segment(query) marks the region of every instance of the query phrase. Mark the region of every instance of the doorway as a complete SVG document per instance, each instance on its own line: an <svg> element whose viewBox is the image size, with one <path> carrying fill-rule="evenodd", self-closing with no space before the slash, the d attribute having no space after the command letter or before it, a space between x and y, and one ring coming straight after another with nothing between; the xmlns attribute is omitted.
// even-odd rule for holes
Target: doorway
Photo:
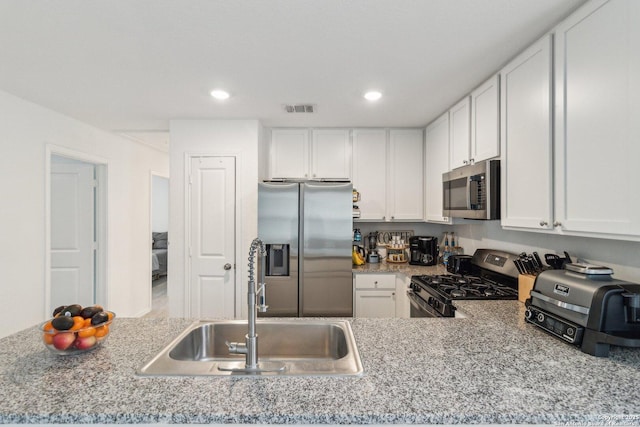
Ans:
<svg viewBox="0 0 640 427"><path fill-rule="evenodd" d="M84 306L98 304L107 306L106 278L106 182L107 164L98 162L94 158L65 149L48 146L46 168L46 214L45 241L46 247L45 314L48 318L55 307L76 303Z"/></svg>
<svg viewBox="0 0 640 427"><path fill-rule="evenodd" d="M144 317L169 317L168 302L167 284L168 274L168 252L169 206L169 178L163 175L151 172L150 176L151 186L151 204L150 208L151 240L151 283L150 287L151 297L151 312Z"/></svg>

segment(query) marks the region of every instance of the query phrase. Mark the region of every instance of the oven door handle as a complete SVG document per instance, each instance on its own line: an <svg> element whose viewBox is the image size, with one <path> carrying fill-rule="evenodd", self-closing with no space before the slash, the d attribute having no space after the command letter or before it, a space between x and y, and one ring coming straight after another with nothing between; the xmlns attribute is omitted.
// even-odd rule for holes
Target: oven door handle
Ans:
<svg viewBox="0 0 640 427"><path fill-rule="evenodd" d="M411 290L407 290L407 295L409 299L410 304L420 311L426 313L431 317L442 317L442 315L438 313L433 309L425 302Z"/></svg>

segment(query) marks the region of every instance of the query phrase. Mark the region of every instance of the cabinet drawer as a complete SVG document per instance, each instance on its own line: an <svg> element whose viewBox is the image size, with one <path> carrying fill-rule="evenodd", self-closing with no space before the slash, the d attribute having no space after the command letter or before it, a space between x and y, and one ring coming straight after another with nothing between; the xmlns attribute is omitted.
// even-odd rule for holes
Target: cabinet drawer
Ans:
<svg viewBox="0 0 640 427"><path fill-rule="evenodd" d="M355 274L355 285L356 289L395 289L395 274Z"/></svg>

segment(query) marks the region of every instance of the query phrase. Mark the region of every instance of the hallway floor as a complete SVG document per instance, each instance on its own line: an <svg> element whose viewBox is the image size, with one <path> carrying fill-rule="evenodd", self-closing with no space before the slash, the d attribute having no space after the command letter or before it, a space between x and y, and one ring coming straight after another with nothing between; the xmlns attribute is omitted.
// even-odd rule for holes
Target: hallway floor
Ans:
<svg viewBox="0 0 640 427"><path fill-rule="evenodd" d="M167 276L163 276L158 279L154 280L152 286L152 310L143 317L147 318L169 317L167 289Z"/></svg>

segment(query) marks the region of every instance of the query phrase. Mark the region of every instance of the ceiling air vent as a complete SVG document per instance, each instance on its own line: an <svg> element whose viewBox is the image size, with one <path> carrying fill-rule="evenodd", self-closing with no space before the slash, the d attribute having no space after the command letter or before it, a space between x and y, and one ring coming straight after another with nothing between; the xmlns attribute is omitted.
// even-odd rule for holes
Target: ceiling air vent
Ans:
<svg viewBox="0 0 640 427"><path fill-rule="evenodd" d="M285 111L289 113L314 113L315 111L315 105L311 104L300 104L296 105L284 105Z"/></svg>

